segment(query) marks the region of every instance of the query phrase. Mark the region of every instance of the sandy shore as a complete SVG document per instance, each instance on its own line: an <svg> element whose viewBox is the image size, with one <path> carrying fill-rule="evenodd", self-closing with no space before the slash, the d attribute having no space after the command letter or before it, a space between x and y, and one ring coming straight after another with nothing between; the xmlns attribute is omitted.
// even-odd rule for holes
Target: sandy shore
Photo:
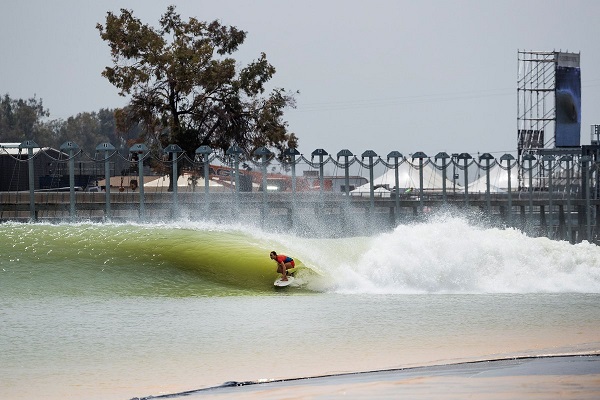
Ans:
<svg viewBox="0 0 600 400"><path fill-rule="evenodd" d="M400 397L414 399L462 399L466 398L489 399L539 398L546 399L600 399L600 354L585 355L530 357L462 363L458 364L345 374L262 382L230 382L218 387L164 395L146 397L142 399L176 398L249 399L315 399L360 398L395 399Z"/></svg>

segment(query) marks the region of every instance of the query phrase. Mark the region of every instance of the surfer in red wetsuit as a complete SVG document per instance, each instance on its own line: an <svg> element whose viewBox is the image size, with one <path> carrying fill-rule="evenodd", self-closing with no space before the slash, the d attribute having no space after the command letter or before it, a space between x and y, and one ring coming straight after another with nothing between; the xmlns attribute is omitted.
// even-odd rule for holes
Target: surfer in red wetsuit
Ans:
<svg viewBox="0 0 600 400"><path fill-rule="evenodd" d="M288 281L286 273L287 269L291 269L295 267L295 263L292 258L282 254L278 255L275 251L271 251L270 258L275 261L278 265L277 272L282 274L281 281Z"/></svg>

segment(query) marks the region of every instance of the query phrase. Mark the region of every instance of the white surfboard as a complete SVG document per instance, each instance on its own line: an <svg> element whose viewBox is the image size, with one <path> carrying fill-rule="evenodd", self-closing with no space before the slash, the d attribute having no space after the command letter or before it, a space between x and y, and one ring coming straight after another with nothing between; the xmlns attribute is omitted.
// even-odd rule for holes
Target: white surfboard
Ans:
<svg viewBox="0 0 600 400"><path fill-rule="evenodd" d="M287 279L287 281L282 281L280 276L274 283L274 286L279 287L284 287L289 285L293 282L294 278L293 276L288 276Z"/></svg>

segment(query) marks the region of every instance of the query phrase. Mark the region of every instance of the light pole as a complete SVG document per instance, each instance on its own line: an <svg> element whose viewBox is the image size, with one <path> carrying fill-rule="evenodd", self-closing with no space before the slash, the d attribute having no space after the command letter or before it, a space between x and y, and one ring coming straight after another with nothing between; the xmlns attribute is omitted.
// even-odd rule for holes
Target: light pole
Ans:
<svg viewBox="0 0 600 400"><path fill-rule="evenodd" d="M435 156L435 160L441 159L442 161L442 186L443 202L446 203L447 201L447 190L446 186L447 176L447 167L446 160L451 157L446 153L444 152L440 152Z"/></svg>
<svg viewBox="0 0 600 400"><path fill-rule="evenodd" d="M457 153L452 153L453 171L453 195L457 194L456 193L456 181L457 177L456 172L456 165L459 154Z"/></svg>

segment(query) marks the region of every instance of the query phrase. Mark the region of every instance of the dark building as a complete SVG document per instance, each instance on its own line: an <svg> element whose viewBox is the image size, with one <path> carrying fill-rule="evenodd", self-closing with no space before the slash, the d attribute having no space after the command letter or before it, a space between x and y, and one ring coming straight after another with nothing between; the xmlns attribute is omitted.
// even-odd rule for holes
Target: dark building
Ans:
<svg viewBox="0 0 600 400"><path fill-rule="evenodd" d="M29 190L29 160L28 149L19 149L19 143L0 143L0 191L25 191ZM68 178L68 167L64 161L69 155L52 148L47 147L45 148L33 148L33 155L34 179L34 190L58 188L69 185Z"/></svg>

